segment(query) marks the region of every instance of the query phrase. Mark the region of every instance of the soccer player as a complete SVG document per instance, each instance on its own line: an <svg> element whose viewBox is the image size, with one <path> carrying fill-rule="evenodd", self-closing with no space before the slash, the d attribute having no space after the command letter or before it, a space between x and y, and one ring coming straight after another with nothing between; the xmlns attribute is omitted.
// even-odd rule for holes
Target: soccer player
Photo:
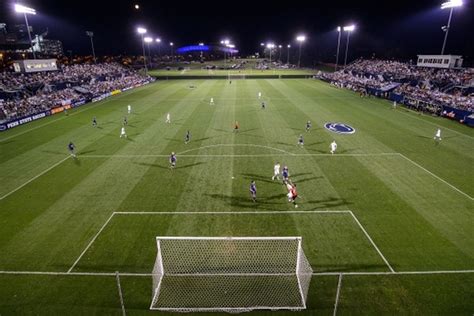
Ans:
<svg viewBox="0 0 474 316"><path fill-rule="evenodd" d="M261 104L261 108L264 109L265 109L265 105L266 107L265 102L262 102Z"/></svg>
<svg viewBox="0 0 474 316"><path fill-rule="evenodd" d="M288 185L287 183L288 193L288 201L291 203L293 203L295 208L298 208L298 206L296 203L296 199L298 196L296 189L296 184L293 184L289 183Z"/></svg>
<svg viewBox="0 0 474 316"><path fill-rule="evenodd" d="M308 120L306 124L306 132L309 132L312 126L312 125L311 121Z"/></svg>
<svg viewBox="0 0 474 316"><path fill-rule="evenodd" d="M170 113L167 113L166 119L166 123L171 123Z"/></svg>
<svg viewBox="0 0 474 316"><path fill-rule="evenodd" d="M398 102L394 101L392 107L392 109L396 109L397 107L397 103Z"/></svg>
<svg viewBox="0 0 474 316"><path fill-rule="evenodd" d="M435 142L436 141L440 141L442 140L441 135L441 130L442 129L438 128L434 137Z"/></svg>
<svg viewBox="0 0 474 316"><path fill-rule="evenodd" d="M97 127L97 121L95 115L92 120L92 125L93 127Z"/></svg>
<svg viewBox="0 0 474 316"><path fill-rule="evenodd" d="M288 183L289 179L289 171L287 166L284 166L283 169L282 173L283 183L286 184Z"/></svg>
<svg viewBox="0 0 474 316"><path fill-rule="evenodd" d="M176 156L174 152L172 152L169 158L170 166L171 169L174 169L176 165L177 160Z"/></svg>
<svg viewBox="0 0 474 316"><path fill-rule="evenodd" d="M235 121L234 128L234 132L238 133L237 132L239 131L240 126L238 121Z"/></svg>
<svg viewBox="0 0 474 316"><path fill-rule="evenodd" d="M301 133L298 139L298 145L303 146L304 146L304 141L303 136Z"/></svg>
<svg viewBox="0 0 474 316"><path fill-rule="evenodd" d="M185 144L187 144L190 140L191 137L190 132L188 129L185 136Z"/></svg>
<svg viewBox="0 0 474 316"><path fill-rule="evenodd" d="M126 135L125 127L122 127L121 130L120 138L124 137L127 138L127 133Z"/></svg>
<svg viewBox="0 0 474 316"><path fill-rule="evenodd" d="M212 96L210 100L210 105L214 105L214 100Z"/></svg>
<svg viewBox="0 0 474 316"><path fill-rule="evenodd" d="M334 154L337 148L337 144L334 139L333 141L330 145L331 150L330 153L333 154Z"/></svg>
<svg viewBox="0 0 474 316"><path fill-rule="evenodd" d="M258 92L258 99L260 100L262 96L262 93L260 92Z"/></svg>
<svg viewBox="0 0 474 316"><path fill-rule="evenodd" d="M128 121L126 116L124 116L123 121L123 126L127 126L128 125Z"/></svg>
<svg viewBox="0 0 474 316"><path fill-rule="evenodd" d="M128 114L131 114L132 109L130 104L129 106L128 104L127 108L128 110Z"/></svg>
<svg viewBox="0 0 474 316"><path fill-rule="evenodd" d="M250 194L253 201L253 202L257 202L256 201L257 190L256 185L254 180L252 180L250 184Z"/></svg>
<svg viewBox="0 0 474 316"><path fill-rule="evenodd" d="M272 178L272 180L275 180L275 177L278 181L279 180L280 170L280 166L279 162L276 162L275 166L274 164L274 174Z"/></svg>
<svg viewBox="0 0 474 316"><path fill-rule="evenodd" d="M72 142L72 140L68 145L68 149L70 153L70 155L74 158L76 158L75 150L75 146Z"/></svg>

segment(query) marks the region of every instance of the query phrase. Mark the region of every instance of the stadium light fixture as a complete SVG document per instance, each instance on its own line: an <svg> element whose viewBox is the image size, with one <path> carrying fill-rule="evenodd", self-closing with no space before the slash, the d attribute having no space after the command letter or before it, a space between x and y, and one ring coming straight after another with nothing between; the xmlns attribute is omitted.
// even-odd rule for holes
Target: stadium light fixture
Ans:
<svg viewBox="0 0 474 316"><path fill-rule="evenodd" d="M147 32L147 30L146 29L142 27L138 27L137 29L137 33L141 35L142 48L143 52L144 66L146 75L148 72L148 70L146 60L145 46L144 43L145 43L144 36Z"/></svg>
<svg viewBox="0 0 474 316"><path fill-rule="evenodd" d="M302 35L298 35L296 38L296 39L299 43L299 50L298 65L298 69L300 66L301 56L302 44L305 40L306 42L306 36Z"/></svg>
<svg viewBox="0 0 474 316"><path fill-rule="evenodd" d="M19 4L15 4L14 6L15 12L20 13L22 13L24 16L27 29L30 43L31 50L33 55L33 58L36 59L36 55L34 49L32 40L31 35L30 29L28 21L27 14L36 15L36 10L32 8L24 6Z"/></svg>
<svg viewBox="0 0 474 316"><path fill-rule="evenodd" d="M289 58L291 45L289 43L287 46L287 64L289 64Z"/></svg>
<svg viewBox="0 0 474 316"><path fill-rule="evenodd" d="M146 29L142 27L138 27L137 30L138 33L141 34L146 34L147 32L147 30Z"/></svg>
<svg viewBox="0 0 474 316"><path fill-rule="evenodd" d="M463 6L463 1L461 0L451 0L447 2L445 2L441 5L441 9L450 9L450 12L447 25L442 27L442 29L445 33L445 35L441 52L441 55L444 55L445 48L451 23L454 8Z"/></svg>
<svg viewBox="0 0 474 316"><path fill-rule="evenodd" d="M200 44L199 42L199 46L204 46L204 43L201 42Z"/></svg>
<svg viewBox="0 0 474 316"><path fill-rule="evenodd" d="M155 42L160 43L161 43L161 39L160 38L156 38L155 41Z"/></svg>
<svg viewBox="0 0 474 316"><path fill-rule="evenodd" d="M347 36L346 47L345 56L344 67L346 67L347 63L348 51L350 36L350 35L355 29L355 25L353 24L351 25L345 26L343 27L343 31L347 32Z"/></svg>
<svg viewBox="0 0 474 316"><path fill-rule="evenodd" d="M137 11L138 10L140 9L140 6L137 4L135 4L134 7Z"/></svg>
<svg viewBox="0 0 474 316"><path fill-rule="evenodd" d="M340 48L341 34L342 29L341 26L338 26L336 30L337 30L338 34L337 48L336 55L335 71L337 71L338 64L338 60Z"/></svg>
<svg viewBox="0 0 474 316"><path fill-rule="evenodd" d="M144 40L146 43L150 43L154 41L153 40L151 37L145 37Z"/></svg>

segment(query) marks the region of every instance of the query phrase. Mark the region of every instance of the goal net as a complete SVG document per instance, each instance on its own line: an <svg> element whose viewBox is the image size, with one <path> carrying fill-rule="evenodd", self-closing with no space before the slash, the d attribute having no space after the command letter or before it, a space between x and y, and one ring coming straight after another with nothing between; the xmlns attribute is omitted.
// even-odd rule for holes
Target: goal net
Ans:
<svg viewBox="0 0 474 316"><path fill-rule="evenodd" d="M303 251L301 237L157 237L157 256L153 272L153 295L150 309L174 312L221 311L230 312L243 312L259 309L282 310L301 310L306 308L306 299L313 271Z"/></svg>

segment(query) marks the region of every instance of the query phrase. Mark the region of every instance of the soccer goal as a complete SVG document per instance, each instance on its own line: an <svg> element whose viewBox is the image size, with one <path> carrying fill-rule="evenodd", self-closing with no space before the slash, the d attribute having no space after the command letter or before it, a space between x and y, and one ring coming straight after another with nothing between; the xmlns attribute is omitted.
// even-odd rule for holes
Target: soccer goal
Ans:
<svg viewBox="0 0 474 316"><path fill-rule="evenodd" d="M306 299L313 271L303 251L301 237L157 237L157 256L153 272L153 295L150 309L173 312L202 312L222 311L234 313L265 309L274 310L302 310L306 308Z"/></svg>

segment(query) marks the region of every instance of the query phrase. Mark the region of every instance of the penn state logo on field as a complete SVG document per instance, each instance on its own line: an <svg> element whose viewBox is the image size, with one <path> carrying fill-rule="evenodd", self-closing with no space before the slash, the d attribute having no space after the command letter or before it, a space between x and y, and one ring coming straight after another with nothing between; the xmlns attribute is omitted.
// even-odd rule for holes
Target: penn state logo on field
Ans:
<svg viewBox="0 0 474 316"><path fill-rule="evenodd" d="M324 124L325 128L335 133L342 134L351 134L355 133L355 129L352 127L346 124L342 123L337 123L331 122Z"/></svg>

